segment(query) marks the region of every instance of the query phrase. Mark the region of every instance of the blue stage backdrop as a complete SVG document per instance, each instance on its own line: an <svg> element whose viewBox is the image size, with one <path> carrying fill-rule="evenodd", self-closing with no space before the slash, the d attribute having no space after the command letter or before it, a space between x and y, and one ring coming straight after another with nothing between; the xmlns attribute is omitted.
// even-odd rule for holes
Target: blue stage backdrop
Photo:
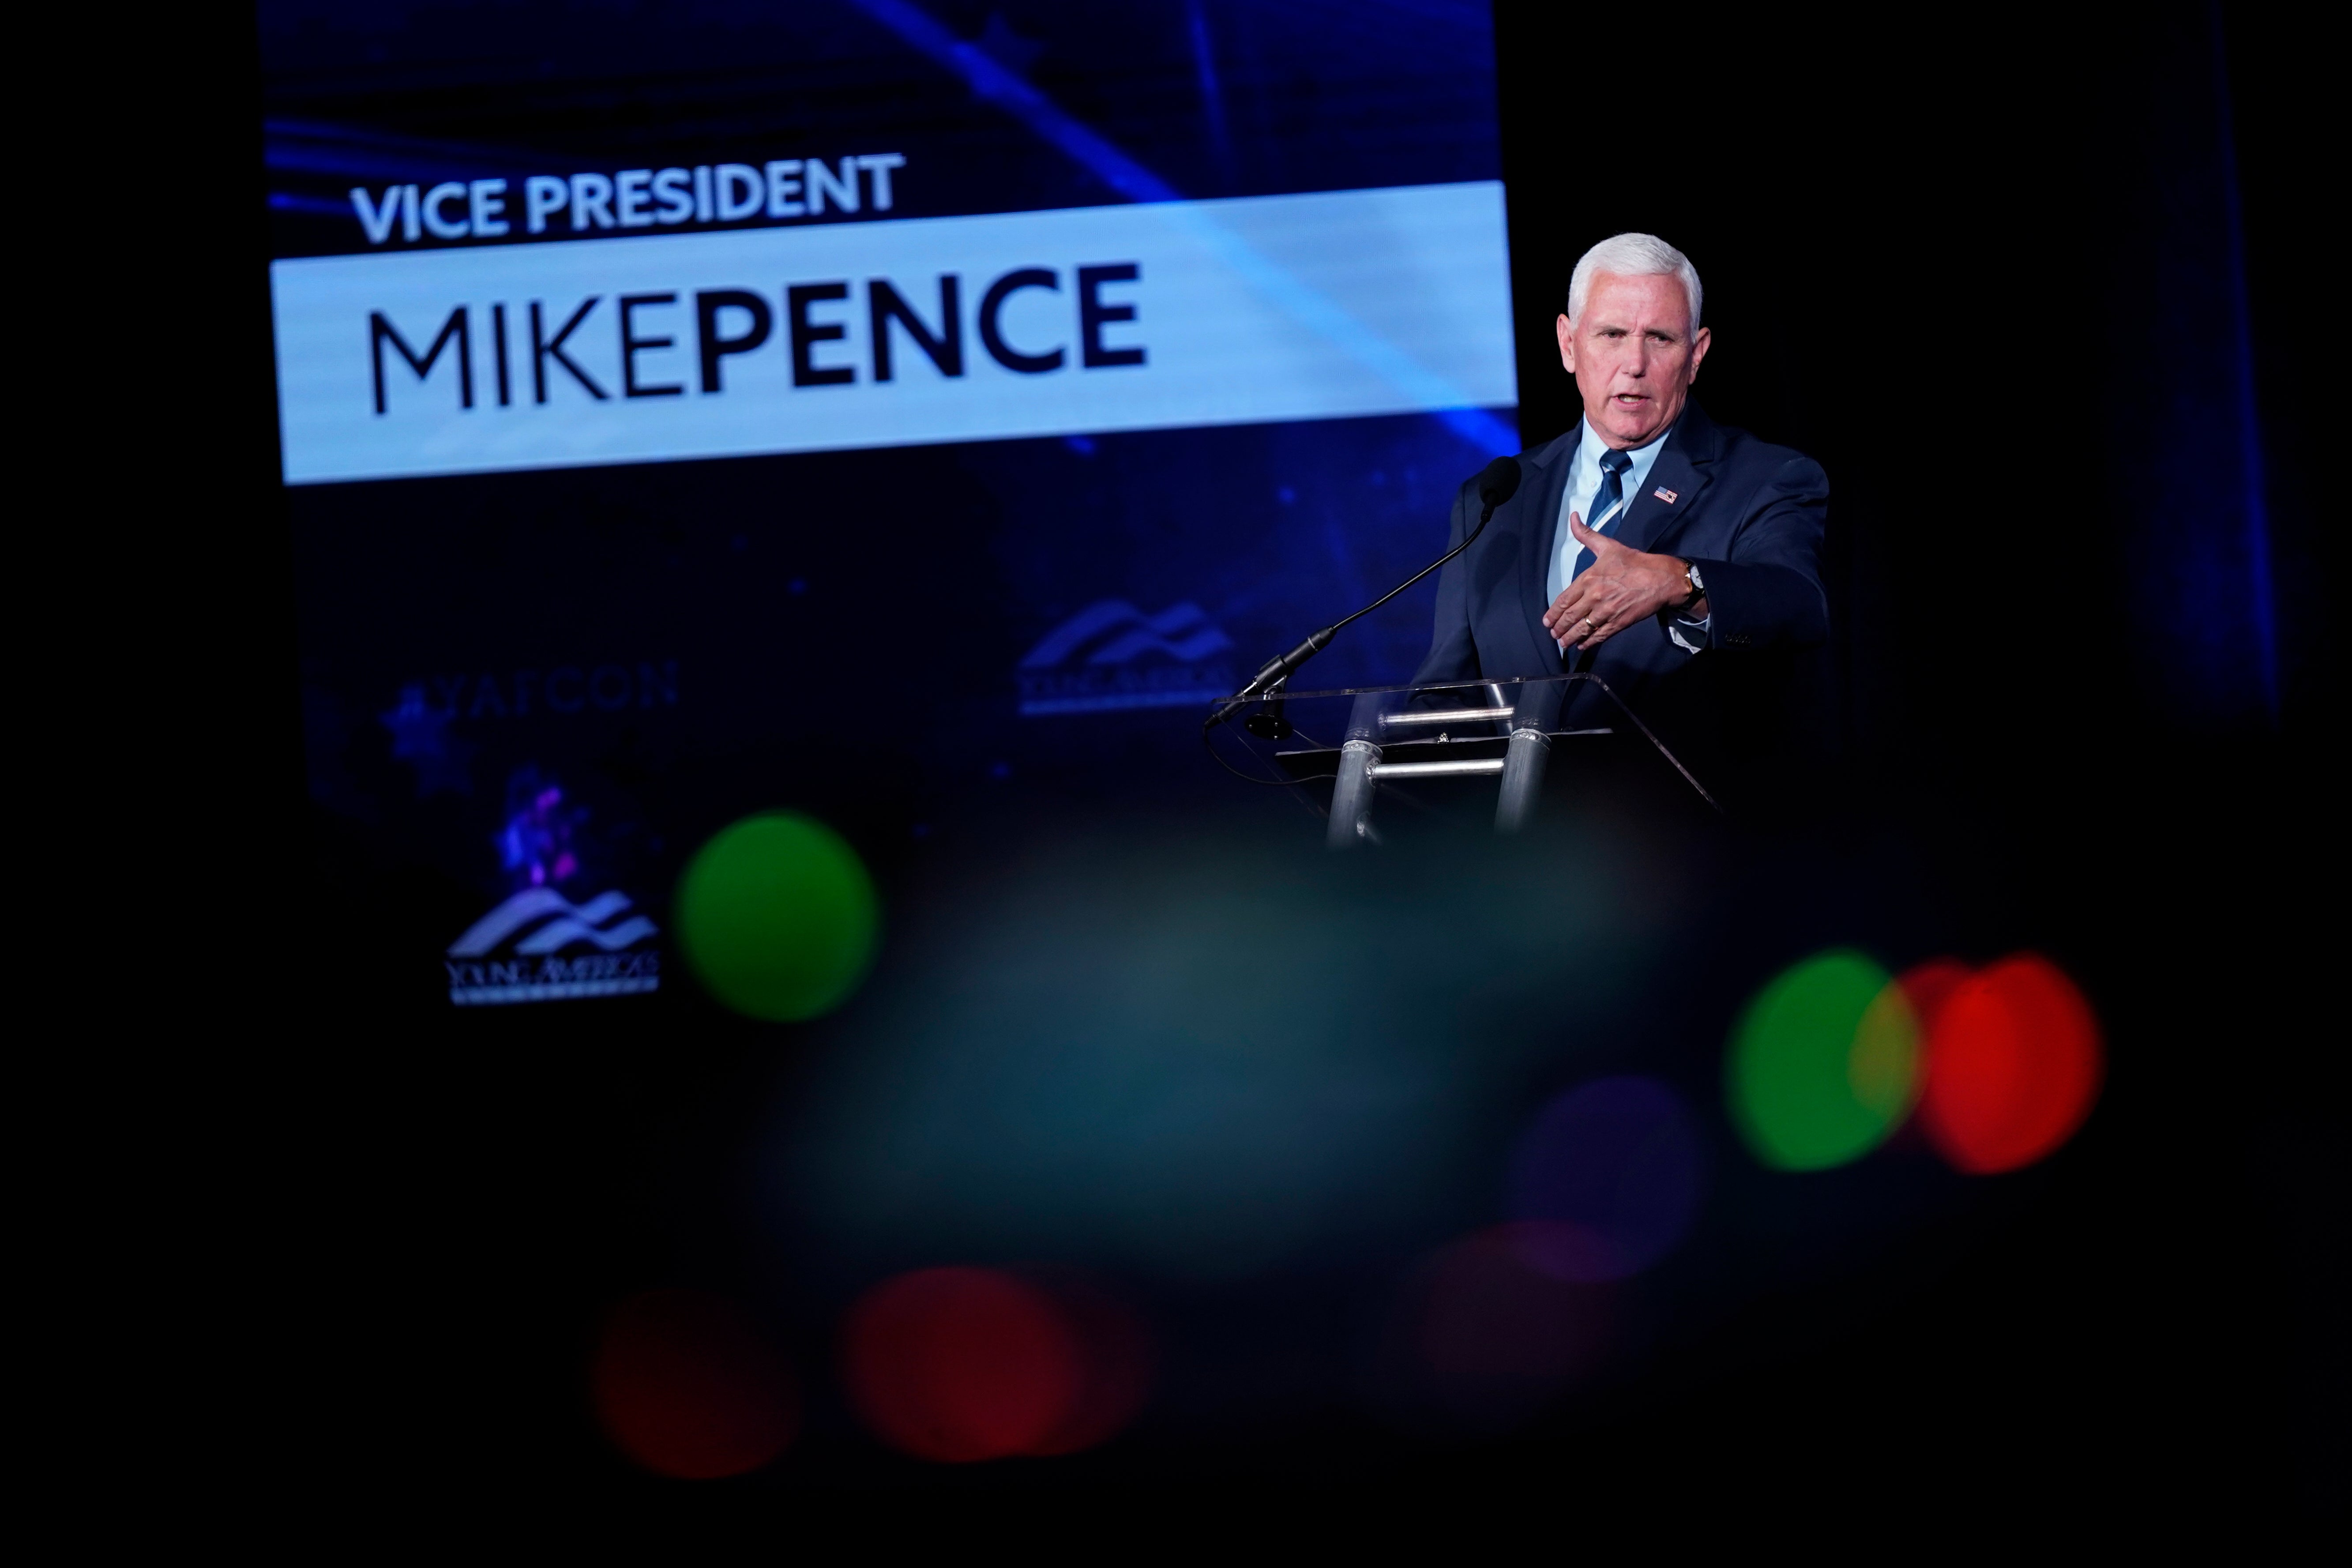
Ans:
<svg viewBox="0 0 2352 1568"><path fill-rule="evenodd" d="M662 910L682 855L736 815L776 805L817 809L876 851L952 831L978 801L1136 799L1202 768L1194 716L1267 656L1407 575L1440 548L1454 487L1517 437L1490 19L1484 4L1355 4L1203 0L988 6L876 0L789 7L714 1L636 11L537 0L475 10L271 0L263 5L282 459L296 540L310 791L370 876L425 870L435 890L400 907L417 970L462 1003L631 993L658 986ZM1318 684L1403 679L1427 635L1428 587L1352 630L1317 667ZM569 931L567 979L513 989L519 948Z"/></svg>

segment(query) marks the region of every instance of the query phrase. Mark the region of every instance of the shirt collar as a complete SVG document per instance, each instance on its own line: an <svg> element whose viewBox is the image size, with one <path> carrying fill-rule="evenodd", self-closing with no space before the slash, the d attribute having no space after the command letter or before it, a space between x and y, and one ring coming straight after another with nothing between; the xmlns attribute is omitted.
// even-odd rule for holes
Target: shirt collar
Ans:
<svg viewBox="0 0 2352 1568"><path fill-rule="evenodd" d="M1580 465L1589 467L1596 479L1600 472L1600 456L1608 447L1590 425L1589 418L1580 418L1578 458ZM1633 465L1628 479L1645 474L1665 440L1669 438L1679 421L1679 416L1674 425L1670 425L1649 443L1640 447L1625 449Z"/></svg>

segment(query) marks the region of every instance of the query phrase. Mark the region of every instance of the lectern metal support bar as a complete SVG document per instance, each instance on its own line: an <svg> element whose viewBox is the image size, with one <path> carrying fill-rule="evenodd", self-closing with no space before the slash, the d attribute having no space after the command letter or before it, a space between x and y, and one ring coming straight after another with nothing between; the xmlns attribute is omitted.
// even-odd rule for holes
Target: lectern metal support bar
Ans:
<svg viewBox="0 0 2352 1568"><path fill-rule="evenodd" d="M1481 707L1421 710L1382 715L1380 721L1384 727L1432 725L1445 723L1486 722L1509 719L1513 716L1510 709Z"/></svg>
<svg viewBox="0 0 2352 1568"><path fill-rule="evenodd" d="M1412 777L1497 775L1506 772L1506 758L1491 758L1457 761L1375 763L1367 771L1373 779Z"/></svg>
<svg viewBox="0 0 2352 1568"><path fill-rule="evenodd" d="M1508 741L1506 757L1500 761L1496 770L1501 773L1495 827L1501 833L1517 833L1526 825L1534 812L1550 748L1550 738L1543 731L1530 728L1515 729Z"/></svg>
<svg viewBox="0 0 2352 1568"><path fill-rule="evenodd" d="M1370 816L1374 791L1372 773L1380 760L1381 749L1366 740L1349 740L1343 747L1335 781L1326 843L1332 848L1349 847L1370 838Z"/></svg>
<svg viewBox="0 0 2352 1568"><path fill-rule="evenodd" d="M1212 720L1218 722L1255 701L1265 708L1248 721L1248 732L1278 741L1297 733L1306 746L1276 752L1276 763L1297 784L1329 778L1333 784L1327 841L1333 849L1381 842L1370 819L1381 784L1449 777L1496 778L1495 830L1504 835L1526 831L1534 820L1555 743L1576 737L1610 735L1612 726L1559 727L1570 711L1569 698L1590 684L1713 810L1722 807L1682 763L1599 677L1581 671L1556 676L1292 692L1279 682L1247 695L1220 700ZM1328 735L1330 709L1309 706L1342 700L1349 704L1344 740L1336 747L1307 733L1308 726ZM1285 710L1309 712L1305 723L1295 728ZM1410 795L1402 798L1420 808L1426 804ZM1440 790L1441 814L1451 795Z"/></svg>

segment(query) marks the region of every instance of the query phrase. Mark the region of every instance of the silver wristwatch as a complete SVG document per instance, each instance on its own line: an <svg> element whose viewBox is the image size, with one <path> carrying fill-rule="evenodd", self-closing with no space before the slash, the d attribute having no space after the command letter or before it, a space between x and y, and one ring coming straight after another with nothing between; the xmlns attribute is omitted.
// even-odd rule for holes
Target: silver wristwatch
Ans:
<svg viewBox="0 0 2352 1568"><path fill-rule="evenodd" d="M1685 576L1691 589L1689 595L1683 601L1677 609L1687 610L1695 606L1706 594L1706 588L1697 565L1694 563L1685 562Z"/></svg>

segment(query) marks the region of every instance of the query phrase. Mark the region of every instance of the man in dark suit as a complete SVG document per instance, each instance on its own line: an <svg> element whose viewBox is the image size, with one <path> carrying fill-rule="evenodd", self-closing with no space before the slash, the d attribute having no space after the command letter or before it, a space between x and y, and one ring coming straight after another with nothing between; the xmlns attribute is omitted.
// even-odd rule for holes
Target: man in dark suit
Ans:
<svg viewBox="0 0 2352 1568"><path fill-rule="evenodd" d="M1827 641L1828 614L1820 565L1828 481L1811 458L1711 421L1688 395L1709 345L1697 273L1682 253L1650 235L1622 235L1596 246L1578 262L1557 331L1563 364L1578 383L1585 413L1576 428L1521 456L1523 481L1477 541L1441 574L1434 639L1415 682L1591 672L1675 744L1708 762L1784 747L1799 652ZM1559 723L1567 729L1617 723L1612 705L1589 683L1573 683ZM1456 497L1450 543L1475 524L1481 501L1473 480Z"/></svg>

